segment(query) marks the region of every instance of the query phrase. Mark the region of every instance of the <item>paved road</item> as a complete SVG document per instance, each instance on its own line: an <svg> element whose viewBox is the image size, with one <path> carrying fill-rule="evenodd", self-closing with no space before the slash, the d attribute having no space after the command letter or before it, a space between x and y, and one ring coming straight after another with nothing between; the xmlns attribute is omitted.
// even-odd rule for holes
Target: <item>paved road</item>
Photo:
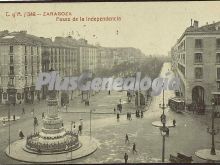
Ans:
<svg viewBox="0 0 220 165"><path fill-rule="evenodd" d="M115 115L92 115L92 136L98 140L98 150L90 156L72 161L66 162L64 164L73 163L119 163L124 161L123 158L124 153L127 152L129 156L128 162L132 163L151 162L161 162L162 138L157 127L152 126L151 122L158 120L162 112L158 105L158 104L162 103L162 93L161 95L154 97L149 110L144 113L144 118L140 119L136 119L133 114L131 121L126 120L126 116L121 116L120 121L117 121ZM210 135L206 133L207 126L210 122L209 116L198 116L200 115L186 113L182 114L178 114L172 111L167 108L165 112L167 116L168 120L176 119L177 123L177 127L173 128L170 128L170 136L166 138L166 148L165 157L167 161L169 158L169 154L174 154L175 156L177 152L182 152L188 155L192 155L195 162L204 162L204 161L194 156L194 152L199 149L208 148L211 144L211 139ZM84 119L84 127L83 134L89 135L89 114L85 113L82 114L78 113L61 113L61 115L65 120L64 124L66 128L70 127L70 120L78 121L80 117ZM17 132L20 127L24 130L25 135L33 130L31 117L18 121L12 127L12 141L17 140ZM7 127L0 127L0 134L1 138L0 147L1 150L0 155L0 162L7 163L20 163L16 161L9 159L3 152L7 145L7 137L8 131ZM174 96L173 91L165 91L165 102L167 103L168 99ZM164 76L170 66L169 64L164 64L161 74L161 76ZM137 154L132 154L131 150L133 141L137 146ZM108 98L107 100L113 100L117 101L120 93L111 94L112 99ZM130 144L125 144L125 135L127 132L129 136ZM220 148L219 143L216 143L216 148ZM100 100L103 100L103 95L100 95ZM220 140L220 134L215 137ZM112 103L108 106L111 107Z"/></svg>

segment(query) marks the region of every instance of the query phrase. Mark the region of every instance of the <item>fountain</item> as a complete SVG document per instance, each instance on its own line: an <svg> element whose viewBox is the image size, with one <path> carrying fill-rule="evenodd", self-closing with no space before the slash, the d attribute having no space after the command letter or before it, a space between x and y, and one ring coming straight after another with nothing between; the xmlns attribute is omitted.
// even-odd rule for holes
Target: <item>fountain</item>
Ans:
<svg viewBox="0 0 220 165"><path fill-rule="evenodd" d="M49 96L47 101L48 107L48 109L47 114L45 119L43 119L43 127L41 131L42 132L37 132L28 136L27 135L26 144L24 148L24 149L29 152L36 152L40 154L50 154L66 152L77 149L81 146L78 139L78 134L70 131L65 131L64 127L63 126L63 120L62 118L58 116L58 111L57 104L58 106L58 101L56 97L56 92L57 91L53 90L49 92Z"/></svg>
<svg viewBox="0 0 220 165"><path fill-rule="evenodd" d="M57 92L58 91L52 90L48 92L48 96L47 103L48 107L47 111L46 116L43 120L43 126L40 132L35 132L30 135L28 135L26 139L20 139L15 141L8 146L5 151L8 156L16 160L28 162L42 163L61 162L72 160L87 156L96 151L97 147L97 143L95 139L85 135L80 135L79 139L77 132L67 131L64 128L63 120L58 114L58 100L56 96Z"/></svg>

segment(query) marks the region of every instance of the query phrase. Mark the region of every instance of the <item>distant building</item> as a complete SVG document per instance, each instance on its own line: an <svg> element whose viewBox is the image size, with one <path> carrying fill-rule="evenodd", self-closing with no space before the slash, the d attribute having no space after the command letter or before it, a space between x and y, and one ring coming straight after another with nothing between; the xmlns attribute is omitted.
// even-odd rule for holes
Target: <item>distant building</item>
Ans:
<svg viewBox="0 0 220 165"><path fill-rule="evenodd" d="M194 21L194 24L191 20L191 26L187 28L178 40L176 44L172 47L171 51L172 63L172 68L180 79L181 81L181 95L185 98L185 102L188 104L194 103L198 105L211 105L210 101L214 94L217 99L220 105L220 22L209 24L199 27L198 21Z"/></svg>
<svg viewBox="0 0 220 165"><path fill-rule="evenodd" d="M124 63L132 63L143 58L143 53L138 49L130 47L117 48L100 47L99 45L93 46L95 45L88 44L87 40L83 39L76 40L70 36L66 37L55 37L54 41L49 38L39 37L29 34L25 31L13 32L10 33L6 30L0 32L0 103L6 103L10 100L13 103L27 102L32 103L37 99L45 99L47 96L47 86L43 86L41 91L35 91L35 84L37 80L37 77L40 72L47 72L51 69L58 71L60 77L73 76L78 76L83 72L88 71L93 73L97 73L97 71L105 68L110 69L115 65L118 65ZM67 92L72 97L72 92ZM60 97L62 92L59 92Z"/></svg>

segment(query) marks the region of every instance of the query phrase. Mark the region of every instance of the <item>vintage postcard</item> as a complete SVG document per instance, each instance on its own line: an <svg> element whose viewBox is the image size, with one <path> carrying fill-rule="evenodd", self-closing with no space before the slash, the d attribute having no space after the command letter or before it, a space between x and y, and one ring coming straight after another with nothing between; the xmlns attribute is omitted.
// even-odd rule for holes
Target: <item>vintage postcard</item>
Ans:
<svg viewBox="0 0 220 165"><path fill-rule="evenodd" d="M0 3L0 164L90 164L151 163L220 163L220 2L216 1L166 2L160 2L88 2Z"/></svg>

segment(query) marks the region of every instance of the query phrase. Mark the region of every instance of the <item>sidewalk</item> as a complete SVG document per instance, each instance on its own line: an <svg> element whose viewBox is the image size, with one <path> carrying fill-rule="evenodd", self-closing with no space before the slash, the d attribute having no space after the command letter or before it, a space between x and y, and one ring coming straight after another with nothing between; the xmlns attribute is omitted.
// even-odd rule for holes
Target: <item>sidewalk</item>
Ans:
<svg viewBox="0 0 220 165"><path fill-rule="evenodd" d="M211 162L219 162L220 164L220 150L215 150L216 154L217 155L211 155L210 153L211 149L201 149L203 150L199 150L196 152L195 153L196 156L202 159L207 160Z"/></svg>

